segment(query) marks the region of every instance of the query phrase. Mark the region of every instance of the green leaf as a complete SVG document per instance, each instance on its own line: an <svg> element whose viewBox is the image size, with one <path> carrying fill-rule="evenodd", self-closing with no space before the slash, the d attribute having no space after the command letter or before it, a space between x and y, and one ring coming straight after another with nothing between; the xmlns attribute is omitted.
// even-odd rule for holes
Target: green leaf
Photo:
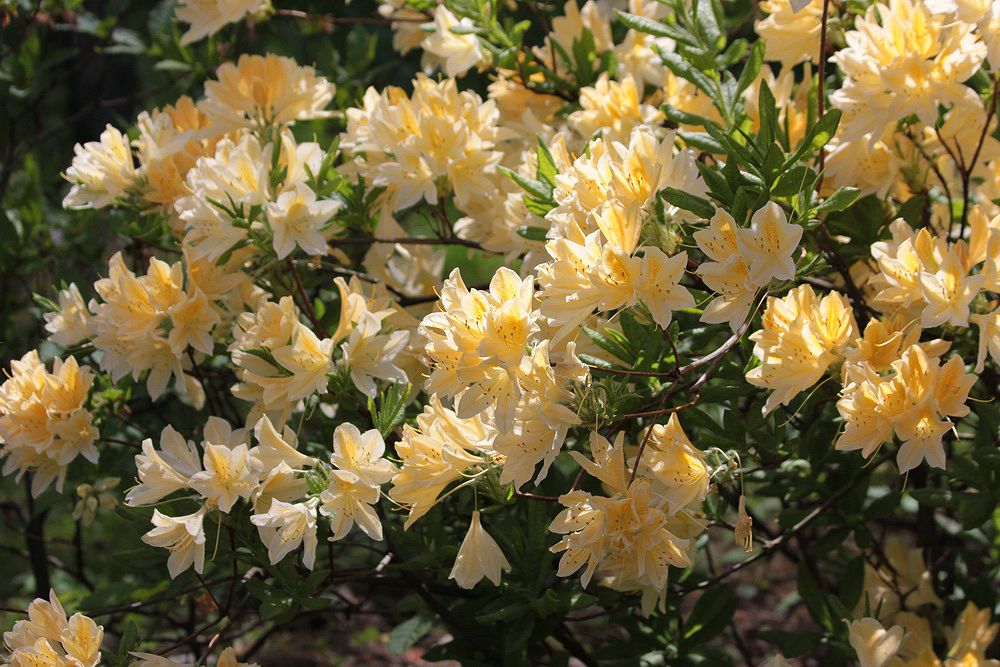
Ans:
<svg viewBox="0 0 1000 667"><path fill-rule="evenodd" d="M119 643L118 651L115 657L114 667L126 667L131 664L133 659L129 654L130 651L134 650L138 647L140 642L138 628L132 620L128 620Z"/></svg>
<svg viewBox="0 0 1000 667"><path fill-rule="evenodd" d="M373 421L384 438L389 436L392 432L404 419L407 400L412 390L412 384L394 383L380 395L380 408L376 408L374 400L369 397L368 402L369 410L373 416Z"/></svg>
<svg viewBox="0 0 1000 667"><path fill-rule="evenodd" d="M397 625L390 633L387 646L392 654L401 655L423 637L433 626L432 620L426 617L417 615Z"/></svg>
<svg viewBox="0 0 1000 667"><path fill-rule="evenodd" d="M864 555L859 555L853 559L845 566L840 579L837 593L840 601L846 608L853 609L860 598L864 585Z"/></svg>
<svg viewBox="0 0 1000 667"><path fill-rule="evenodd" d="M691 82L697 87L718 102L721 102L718 97L714 82L710 77L694 67L692 64L685 60L678 54L664 51L654 45L654 47L664 64L676 75Z"/></svg>
<svg viewBox="0 0 1000 667"><path fill-rule="evenodd" d="M540 182L548 183L550 187L549 194L551 198L551 191L555 184L555 176L558 175L558 169L551 153L541 137L538 137L536 179Z"/></svg>
<svg viewBox="0 0 1000 667"><path fill-rule="evenodd" d="M529 225L524 225L517 228L518 235L529 240L543 242L547 240L547 230L541 227Z"/></svg>
<svg viewBox="0 0 1000 667"><path fill-rule="evenodd" d="M692 38L692 36L677 26L664 24L653 19L617 10L618 20L627 27L638 31L658 37L667 37L677 42L695 47L696 43Z"/></svg>
<svg viewBox="0 0 1000 667"><path fill-rule="evenodd" d="M783 171L797 162L825 146L834 137L842 115L839 109L831 109L817 123L810 128L806 136L795 153L786 160L781 169Z"/></svg>
<svg viewBox="0 0 1000 667"><path fill-rule="evenodd" d="M689 132L679 131L676 135L680 138L689 146L711 153L718 155L725 154L725 149L712 136L707 133L701 132Z"/></svg>
<svg viewBox="0 0 1000 667"><path fill-rule="evenodd" d="M952 500L952 492L946 489L932 488L920 488L918 489L912 489L908 491L909 495L915 499L921 504L930 507L939 508L948 507Z"/></svg>
<svg viewBox="0 0 1000 667"><path fill-rule="evenodd" d="M725 41L720 28L718 17L716 13L714 4L712 0L695 0L694 5L695 24L696 28L701 34L705 42L717 49L721 49Z"/></svg>
<svg viewBox="0 0 1000 667"><path fill-rule="evenodd" d="M744 66L737 84L737 92L741 94L750 87L757 78L762 68L764 60L765 44L765 40L758 40L753 46Z"/></svg>
<svg viewBox="0 0 1000 667"><path fill-rule="evenodd" d="M685 646L696 646L712 639L725 629L730 623L736 608L737 602L735 597L727 585L721 584L707 590L696 602L691 612L685 621L683 641Z"/></svg>
<svg viewBox="0 0 1000 667"><path fill-rule="evenodd" d="M832 629L832 619L825 601L825 595L816 580L810 573L805 564L800 564L798 571L798 592L814 621L828 630Z"/></svg>
<svg viewBox="0 0 1000 667"><path fill-rule="evenodd" d="M500 166L500 170L530 195L536 199L541 200L551 200L552 188L547 182L529 179L506 167Z"/></svg>
<svg viewBox="0 0 1000 667"><path fill-rule="evenodd" d="M778 114L775 99L771 90L766 81L762 80L760 84L758 99L758 106L761 122L759 136L760 146L769 146L778 133Z"/></svg>
<svg viewBox="0 0 1000 667"><path fill-rule="evenodd" d="M860 196L860 189L852 187L841 187L817 207L814 211L817 215L834 212L843 211L852 205Z"/></svg>
<svg viewBox="0 0 1000 667"><path fill-rule="evenodd" d="M712 120L700 115L683 111L669 104L665 104L660 107L667 119L679 125L686 125L706 127L710 125L717 126Z"/></svg>
<svg viewBox="0 0 1000 667"><path fill-rule="evenodd" d="M710 219L715 215L716 207L706 199L683 191L672 187L666 187L658 193L664 200L673 205L684 210L689 211L704 219Z"/></svg>

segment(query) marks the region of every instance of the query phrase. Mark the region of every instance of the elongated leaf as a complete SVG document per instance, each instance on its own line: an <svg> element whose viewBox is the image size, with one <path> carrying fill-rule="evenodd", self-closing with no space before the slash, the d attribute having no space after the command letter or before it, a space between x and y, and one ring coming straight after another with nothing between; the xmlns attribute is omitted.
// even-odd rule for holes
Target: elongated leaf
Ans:
<svg viewBox="0 0 1000 667"><path fill-rule="evenodd" d="M672 187L667 187L659 192L659 196L671 204L677 207L691 212L703 219L710 219L715 213L716 207L706 199L691 194Z"/></svg>
<svg viewBox="0 0 1000 667"><path fill-rule="evenodd" d="M844 210L852 205L860 197L860 189L852 187L841 187L816 208L816 214L821 214L835 212Z"/></svg>
<svg viewBox="0 0 1000 667"><path fill-rule="evenodd" d="M677 26L665 24L650 18L621 11L617 11L619 21L627 27L644 33L659 37L666 37L683 44L694 46L696 43L689 34Z"/></svg>

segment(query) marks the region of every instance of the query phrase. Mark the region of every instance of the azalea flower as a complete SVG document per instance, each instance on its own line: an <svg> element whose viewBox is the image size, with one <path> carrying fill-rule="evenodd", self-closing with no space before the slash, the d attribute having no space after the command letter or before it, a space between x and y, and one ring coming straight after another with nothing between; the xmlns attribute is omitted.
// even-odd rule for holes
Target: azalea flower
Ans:
<svg viewBox="0 0 1000 667"><path fill-rule="evenodd" d="M496 541L489 535L481 525L479 510L473 512L469 529L459 549L453 568L448 579L454 579L461 588L472 589L484 576L495 586L499 586L502 571L510 571L510 565Z"/></svg>
<svg viewBox="0 0 1000 667"><path fill-rule="evenodd" d="M152 518L154 528L142 536L142 541L151 546L165 548L170 551L167 564L170 577L174 578L192 566L199 575L203 572L205 556L205 546L206 538L203 526L203 522L207 509L204 507L191 514L177 517L165 516L155 509Z"/></svg>

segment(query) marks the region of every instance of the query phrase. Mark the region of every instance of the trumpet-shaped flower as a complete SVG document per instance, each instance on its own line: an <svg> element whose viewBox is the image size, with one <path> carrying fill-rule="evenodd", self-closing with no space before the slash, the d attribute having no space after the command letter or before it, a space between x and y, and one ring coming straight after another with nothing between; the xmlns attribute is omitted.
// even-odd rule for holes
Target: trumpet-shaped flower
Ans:
<svg viewBox="0 0 1000 667"><path fill-rule="evenodd" d="M303 546L302 562L310 571L314 567L317 544L316 508L309 503L289 503L273 498L268 512L251 516L250 521L257 527L261 540L268 549L268 554L271 564L277 563L289 553Z"/></svg>
<svg viewBox="0 0 1000 667"><path fill-rule="evenodd" d="M168 569L171 579L193 566L196 573L202 574L204 566L206 537L203 526L203 522L206 511L205 507L187 516L171 517L161 514L158 510L154 510L152 521L154 528L142 536L142 541L152 546L167 549L170 553L168 560Z"/></svg>
<svg viewBox="0 0 1000 667"><path fill-rule="evenodd" d="M486 531L481 524L479 511L474 511L470 523L470 527L460 547L449 579L454 579L460 588L471 589L485 576L494 586L499 586L502 571L510 571L510 565L496 541Z"/></svg>

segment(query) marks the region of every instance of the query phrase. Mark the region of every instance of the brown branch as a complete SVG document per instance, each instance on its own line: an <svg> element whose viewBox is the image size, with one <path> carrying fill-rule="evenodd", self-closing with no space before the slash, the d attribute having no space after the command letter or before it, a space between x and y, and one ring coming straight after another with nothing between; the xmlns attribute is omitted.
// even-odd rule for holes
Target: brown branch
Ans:
<svg viewBox="0 0 1000 667"><path fill-rule="evenodd" d="M329 336L325 328L318 319L300 276L294 263L291 259L287 259L286 264L292 276L301 301L303 305L303 310L316 332L323 338L328 338Z"/></svg>
<svg viewBox="0 0 1000 667"><path fill-rule="evenodd" d="M826 71L829 9L830 0L824 0L822 10L818 68L817 101L817 120L824 115L825 107L825 85ZM819 151L818 161L819 175L816 188L817 192L821 191L825 164L825 145Z"/></svg>
<svg viewBox="0 0 1000 667"><path fill-rule="evenodd" d="M455 236L445 236L441 237L409 237L389 238L367 237L351 237L334 239L330 241L330 245L369 245L374 243L408 245L454 245L466 247L486 252L493 252L486 250L480 243Z"/></svg>
<svg viewBox="0 0 1000 667"><path fill-rule="evenodd" d="M679 591L681 595L708 588L778 549L815 521L855 488L866 476L887 461L891 459L892 455L888 454L873 464L861 469L853 480L830 495L818 506L789 529L774 539L765 541L762 546L761 550L748 558L735 564L726 570L693 586Z"/></svg>
<svg viewBox="0 0 1000 667"><path fill-rule="evenodd" d="M359 24L376 25L391 25L395 23L426 23L432 18L427 16L417 17L402 16L394 17L351 17L316 14L294 9L274 9L274 15L307 20L322 23L326 30L331 30L334 25L355 25Z"/></svg>

